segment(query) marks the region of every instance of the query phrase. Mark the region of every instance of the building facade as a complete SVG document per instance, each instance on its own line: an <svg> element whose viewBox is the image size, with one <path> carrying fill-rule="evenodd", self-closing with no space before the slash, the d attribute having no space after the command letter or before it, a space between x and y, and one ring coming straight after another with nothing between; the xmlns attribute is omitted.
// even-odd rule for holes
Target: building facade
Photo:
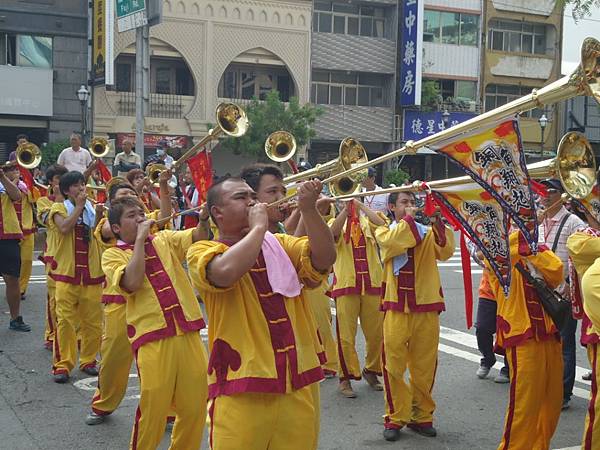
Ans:
<svg viewBox="0 0 600 450"><path fill-rule="evenodd" d="M312 31L311 89L310 100L324 111L315 125L316 137L311 141L309 157L312 163L321 163L337 157L340 141L349 136L356 138L364 145L370 158L393 150L396 142L397 118L395 114L398 0L383 0L351 2L341 0L327 1L315 0L313 6Z"/></svg>
<svg viewBox="0 0 600 450"><path fill-rule="evenodd" d="M485 7L482 97L486 111L499 107L555 80L561 77L562 8L555 1L537 0L525 2L521 0L491 0L485 3ZM551 152L556 149L558 134L562 127L558 116L555 112L557 105L550 105L542 109L535 109L521 114L520 127L525 152L532 157L541 156L543 151ZM549 120L546 127L543 131L539 120L543 114Z"/></svg>
<svg viewBox="0 0 600 450"><path fill-rule="evenodd" d="M200 140L216 122L215 109L219 102L232 101L244 106L254 97L261 99L271 90L277 89L284 101L295 95L302 105L310 100L310 34L312 5L310 1L248 0L165 0L163 4L163 22L150 28L150 110L145 119L145 156L153 152L159 140L164 139L170 142L175 157L183 149ZM95 89L95 113L94 132L115 138L118 152L123 139L132 138L135 131L135 32L131 31L123 33L115 32L115 85L107 88L103 86ZM249 160L243 156L214 151L213 164L219 174L236 171Z"/></svg>
<svg viewBox="0 0 600 450"><path fill-rule="evenodd" d="M87 2L75 0L3 0L0 6L0 103L0 161L4 160L3 156L14 149L17 134L24 133L29 135L30 140L40 146L44 143L68 137L70 133L81 129L81 106L76 93L82 84L87 84L87 51L88 9Z"/></svg>

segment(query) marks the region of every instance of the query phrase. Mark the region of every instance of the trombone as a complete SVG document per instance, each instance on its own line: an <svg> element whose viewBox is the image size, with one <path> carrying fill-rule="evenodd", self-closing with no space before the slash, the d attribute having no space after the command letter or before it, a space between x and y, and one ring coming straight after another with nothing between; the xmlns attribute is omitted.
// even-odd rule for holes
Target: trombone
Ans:
<svg viewBox="0 0 600 450"><path fill-rule="evenodd" d="M278 162L285 162L290 160L295 155L297 148L297 144L293 135L287 131L279 130L281 131L276 131L270 134L265 141L264 148L267 157L273 161Z"/></svg>
<svg viewBox="0 0 600 450"><path fill-rule="evenodd" d="M42 160L42 154L38 146L29 142L19 145L16 150L16 159L18 164L22 167L26 169L33 169L39 166Z"/></svg>
<svg viewBox="0 0 600 450"><path fill-rule="evenodd" d="M569 132L563 136L558 147L556 157L527 165L528 171L532 179L558 178L567 194L576 199L586 192L590 192L595 182L596 166L593 150L588 140L579 132ZM407 192L415 193L475 183L470 176L462 176L444 180L438 180L427 183L416 181L409 185L387 188L375 191L371 191L334 196L334 200L345 200L365 196Z"/></svg>
<svg viewBox="0 0 600 450"><path fill-rule="evenodd" d="M404 155L414 155L419 148L429 146L477 128L492 124L500 118L522 113L531 109L554 103L580 95L593 96L600 104L600 42L593 38L588 37L584 40L581 50L581 62L574 72L539 89L533 89L532 93L512 101L504 105L430 136L426 137L415 142L410 140L402 147L370 161L356 165L342 172L334 173L322 182L330 183L391 159ZM578 198L587 196L591 191L592 185L582 184L586 189L577 191ZM277 206L288 198L268 204L270 206Z"/></svg>

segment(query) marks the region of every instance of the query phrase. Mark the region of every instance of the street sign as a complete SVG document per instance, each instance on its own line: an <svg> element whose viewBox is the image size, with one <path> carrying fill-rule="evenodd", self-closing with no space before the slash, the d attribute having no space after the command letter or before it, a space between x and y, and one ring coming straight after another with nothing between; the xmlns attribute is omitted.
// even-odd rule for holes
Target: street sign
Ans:
<svg viewBox="0 0 600 450"><path fill-rule="evenodd" d="M148 24L146 12L146 4L145 0L116 0L116 10L118 31L122 32L134 29Z"/></svg>

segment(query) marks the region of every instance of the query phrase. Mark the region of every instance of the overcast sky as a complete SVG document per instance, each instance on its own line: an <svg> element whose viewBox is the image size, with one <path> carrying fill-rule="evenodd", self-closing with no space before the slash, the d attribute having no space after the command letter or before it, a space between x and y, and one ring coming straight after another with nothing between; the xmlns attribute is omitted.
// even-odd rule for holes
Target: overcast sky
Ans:
<svg viewBox="0 0 600 450"><path fill-rule="evenodd" d="M580 61L580 50L583 40L587 37L593 37L600 40L600 8L595 8L591 16L580 19L576 24L572 16L572 7L569 5L565 11L564 19L562 57L562 75L569 74L576 68Z"/></svg>

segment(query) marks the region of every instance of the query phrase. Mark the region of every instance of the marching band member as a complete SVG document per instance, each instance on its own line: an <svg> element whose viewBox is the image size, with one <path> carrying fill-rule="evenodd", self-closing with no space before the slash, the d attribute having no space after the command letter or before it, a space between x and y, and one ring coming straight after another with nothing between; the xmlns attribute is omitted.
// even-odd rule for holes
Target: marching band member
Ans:
<svg viewBox="0 0 600 450"><path fill-rule="evenodd" d="M184 202L183 209L190 209L198 206L199 198L199 194L193 181L190 167L187 165L183 177L183 182L181 186L181 190ZM181 219L182 224L181 229L185 229L192 228L198 225L199 218L197 210L188 214L183 215Z"/></svg>
<svg viewBox="0 0 600 450"><path fill-rule="evenodd" d="M334 266L334 279L332 289L332 295L336 304L336 329L337 333L340 379L339 390L344 397L349 398L357 397L351 386L351 380L360 380L362 375L373 390L384 390L378 378L381 374L381 359L383 314L380 309L380 303L382 276L382 268L374 233L376 227L385 225L385 218L357 200L350 200L336 218L330 222L330 227L336 243L337 257ZM364 367L361 372L360 364L355 347L358 318L366 340L366 355Z"/></svg>
<svg viewBox="0 0 600 450"><path fill-rule="evenodd" d="M49 350L53 350L53 343L55 335L56 325L55 297L56 285L50 274L52 268L56 263L53 255L56 250L55 246L57 241L56 230L49 226L48 219L50 210L55 202L61 203L65 200L59 188L60 177L69 171L63 166L57 165L52 165L46 171L45 176L49 185L46 195L38 198L36 202L37 217L38 223L46 227L46 236L44 248L40 258L45 265L47 292L45 339L45 348Z"/></svg>
<svg viewBox="0 0 600 450"><path fill-rule="evenodd" d="M511 285L507 298L496 276L490 276L490 282L497 301L497 345L505 350L509 366L510 378L510 394L502 440L497 450L520 449L548 449L551 439L559 420L562 402L562 383L563 369L562 354L559 331L543 308L536 290L524 278L516 267L518 263L535 276L542 277L553 290L563 282L563 265L560 259L542 243L537 254L532 254L528 243L520 231L515 231L509 235L511 270Z"/></svg>
<svg viewBox="0 0 600 450"><path fill-rule="evenodd" d="M152 185L146 176L144 171L140 169L134 169L127 172L126 178L136 191L139 197L142 201L147 211L151 211L160 208L160 201L152 191Z"/></svg>
<svg viewBox="0 0 600 450"><path fill-rule="evenodd" d="M91 425L99 424L118 407L125 395L129 379L129 373L133 359L133 355L127 334L126 309L126 300L113 285L108 284L104 287L102 296L104 324L104 329L100 351L102 362L99 373L97 387L92 399L91 410L86 419L86 424ZM159 220L170 216L171 210L170 198L168 194L168 182L171 177L170 171L166 171L161 174L159 183L161 192L161 209L146 214L146 218L150 220ZM112 231L107 217L103 217L99 222L94 233L94 237L100 244L103 251L117 244L117 239ZM130 184L121 183L110 186L109 195L109 203L124 198L130 198L139 199L136 192ZM151 228L151 235L161 230L156 225Z"/></svg>
<svg viewBox="0 0 600 450"><path fill-rule="evenodd" d="M320 181L308 181L299 188L298 206L308 238L300 238L268 232L269 218L266 205L258 202L256 192L241 179L230 178L215 183L208 192L207 207L219 230L220 241L204 241L194 244L188 253L187 260L192 281L204 300L209 320L209 386L210 444L213 449L290 450L316 448L317 439L315 423L317 413L312 386L323 378L321 353L310 307L303 297L301 279L316 285L324 279L335 259L335 249L331 233L314 206L321 189Z"/></svg>
<svg viewBox="0 0 600 450"><path fill-rule="evenodd" d="M20 312L20 294L19 281L21 260L19 242L23 236L14 204L21 200L21 191L11 180L14 176L14 172L19 173L16 163L9 163L0 167L0 255L0 273L6 285L5 291L10 313L10 319L9 326L10 330L27 332L31 330L30 326L24 322Z"/></svg>
<svg viewBox="0 0 600 450"><path fill-rule="evenodd" d="M432 227L428 228L416 222L414 218L417 211L414 194L409 193L392 193L387 200L395 221L389 226L379 226L374 233L379 245L384 266L383 278L385 285L382 304L384 310L382 364L385 389L386 413L384 417L384 439L391 441L399 439L401 427L406 426L425 436L434 437L437 433L432 423L435 406L431 393L435 378L440 327L439 314L445 310L444 300L436 261L448 260L454 252L454 235L451 229L443 224L438 215L432 217ZM404 377L407 366L410 374L410 385L406 384Z"/></svg>
<svg viewBox="0 0 600 450"><path fill-rule="evenodd" d="M48 219L49 226L57 236L54 258L57 266L51 270L50 275L56 283L56 308L57 328L54 341L53 364L54 381L58 383L66 383L77 359L77 344L76 327L78 323L81 340L79 369L92 376L98 375L96 356L100 347L102 327L102 312L100 300L104 275L100 266L100 247L92 237L92 232L100 216L102 205L93 206L86 198L85 178L80 172L71 171L61 177L59 187L66 201L52 204Z"/></svg>
<svg viewBox="0 0 600 450"><path fill-rule="evenodd" d="M598 386L600 382L600 371L598 353L598 345L600 341L600 317L597 311L598 293L597 289L598 267L597 260L600 253L600 224L590 212L584 211L589 227L571 235L567 241L567 248L576 273L571 273L571 288L576 304L583 300L583 314L581 336L581 344L586 347L588 360L592 369L592 386L587 414L586 414L582 445L583 450L594 450L600 441L600 403L597 399ZM596 320L590 320L591 316Z"/></svg>
<svg viewBox="0 0 600 450"><path fill-rule="evenodd" d="M208 237L201 228L178 231L165 230L150 236L153 220L147 220L139 198L124 197L111 203L108 215L111 228L118 240L117 245L106 250L102 257L102 265L108 282L126 301L127 334L137 361L141 395L132 432L130 449L156 449L160 443L166 424L167 415L172 405L177 413L171 439L171 448L195 449L200 448L206 414L207 383L206 379L207 357L199 332L205 325L199 305L182 264L192 243Z"/></svg>

